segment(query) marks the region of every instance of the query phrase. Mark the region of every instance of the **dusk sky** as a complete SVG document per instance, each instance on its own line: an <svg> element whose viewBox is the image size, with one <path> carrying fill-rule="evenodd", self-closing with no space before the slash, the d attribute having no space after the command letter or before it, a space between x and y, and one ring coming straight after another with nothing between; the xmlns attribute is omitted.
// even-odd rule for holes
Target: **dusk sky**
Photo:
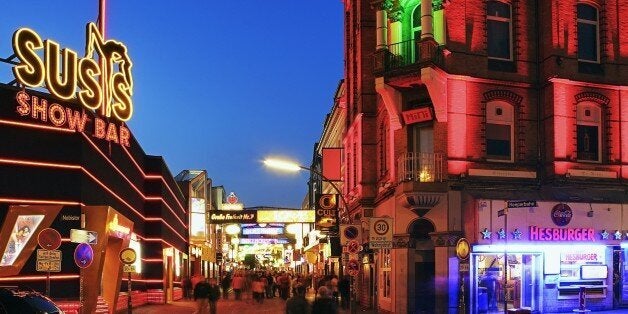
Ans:
<svg viewBox="0 0 628 314"><path fill-rule="evenodd" d="M319 140L326 114L332 109L334 93L343 74L343 4L341 0L294 1L280 0L265 1L255 0L242 1L192 0L165 1L108 0L107 37L126 43L133 64L134 92L134 113L129 123L131 130L147 154L163 156L174 176L184 169L205 169L215 185L223 185L227 192L235 192L246 206L300 207L307 191L307 173L283 174L265 169L261 162L266 156L284 156L307 166L311 163L314 144ZM85 25L98 17L98 0L4 1L0 21L0 56L7 57L12 54L11 42L12 34L21 27L30 27L44 39L51 39L83 55L85 45ZM10 65L0 63L0 82L7 83L13 79Z"/></svg>

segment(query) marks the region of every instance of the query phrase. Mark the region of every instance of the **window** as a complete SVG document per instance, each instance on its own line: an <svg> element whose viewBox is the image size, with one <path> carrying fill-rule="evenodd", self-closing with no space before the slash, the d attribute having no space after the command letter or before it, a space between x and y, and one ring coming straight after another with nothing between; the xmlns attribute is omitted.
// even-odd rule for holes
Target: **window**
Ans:
<svg viewBox="0 0 628 314"><path fill-rule="evenodd" d="M486 157L491 160L506 161L514 161L513 156L514 128L513 122L514 114L513 106L507 103L499 101L487 103L486 110L486 126L485 130L486 146Z"/></svg>
<svg viewBox="0 0 628 314"><path fill-rule="evenodd" d="M417 5L414 9L412 16L412 35L414 40L416 41L420 40L421 36L421 6Z"/></svg>
<svg viewBox="0 0 628 314"><path fill-rule="evenodd" d="M593 6L585 4L577 4L577 21L578 59L579 61L588 62L599 63L599 34L598 29L599 21L598 10Z"/></svg>
<svg viewBox="0 0 628 314"><path fill-rule="evenodd" d="M388 118L386 114L383 118L379 125L378 143L377 148L378 146L378 173L380 178L382 178L388 173L387 158L387 151L388 149L387 140L389 132L388 127L388 122L387 124Z"/></svg>
<svg viewBox="0 0 628 314"><path fill-rule="evenodd" d="M601 111L600 106L592 102L583 102L577 105L577 159L580 161L588 161L601 162Z"/></svg>
<svg viewBox="0 0 628 314"><path fill-rule="evenodd" d="M511 7L509 4L496 1L487 1L487 27L488 57L494 59L510 61L512 60L512 30Z"/></svg>
<svg viewBox="0 0 628 314"><path fill-rule="evenodd" d="M391 272L392 268L391 257L391 249L382 249L380 254L382 259L381 262L381 269L382 273L380 286L382 291L382 298L391 298Z"/></svg>

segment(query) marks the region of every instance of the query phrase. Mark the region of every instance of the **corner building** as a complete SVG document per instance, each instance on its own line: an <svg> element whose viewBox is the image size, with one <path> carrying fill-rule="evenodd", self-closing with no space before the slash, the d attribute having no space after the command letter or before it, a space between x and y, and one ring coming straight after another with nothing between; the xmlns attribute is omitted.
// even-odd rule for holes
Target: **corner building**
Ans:
<svg viewBox="0 0 628 314"><path fill-rule="evenodd" d="M365 217L394 217L393 249L372 251L374 259L365 258L360 278L360 305L391 313L456 313L462 308L471 313L502 311L505 303L508 308L527 308L537 312L570 311L578 306L578 286L587 284L587 308L594 310L617 308L627 304L622 285L628 280L622 270L628 231L626 183L628 176L627 74L628 38L623 34L628 25L626 10L628 1L390 1L345 0L345 44L346 128L344 132L344 189L352 222ZM455 252L456 242L464 237L472 244L469 260L459 260ZM378 289L376 301L369 288Z"/></svg>
<svg viewBox="0 0 628 314"><path fill-rule="evenodd" d="M183 196L161 156L147 156L124 124L108 120L86 110L77 102L58 100L51 95L0 84L0 133L3 137L0 149L0 246L3 251L0 266L0 284L5 285L26 285L40 292L46 291L46 272L37 271L38 232L48 227L56 229L62 237L60 270L50 272L50 296L61 304L66 313L77 312L81 299L85 313L93 313L104 308L111 312L126 307L126 295L127 275L123 270L119 255L122 248L131 247L137 251L136 271L131 277L134 292L132 304L161 303L181 297L182 259L187 256L188 220ZM97 232L97 238L91 246L94 252L91 264L85 258L85 268L79 268L73 259L77 244L70 241L70 229L82 229ZM95 130L97 123L105 123L120 133L109 133L105 139L96 136ZM70 113L86 116L83 131L77 131L77 125L69 126ZM31 112L19 111L27 103Z"/></svg>

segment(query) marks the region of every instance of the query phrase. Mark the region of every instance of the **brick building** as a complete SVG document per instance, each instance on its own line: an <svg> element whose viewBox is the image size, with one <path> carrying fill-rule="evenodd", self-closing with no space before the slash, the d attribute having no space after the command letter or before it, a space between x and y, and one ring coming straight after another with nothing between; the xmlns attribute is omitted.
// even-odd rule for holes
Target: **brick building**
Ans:
<svg viewBox="0 0 628 314"><path fill-rule="evenodd" d="M626 184L628 161L626 111L628 107L628 37L622 35L628 28L626 8L628 1L442 1L392 0L375 1L345 0L345 48L346 128L344 134L344 190L353 222L365 217L394 217L394 249L374 251L374 259L365 258L361 276L361 305L392 313L455 312L461 303L473 313L524 306L541 312L570 310L578 306L578 285L590 286L586 303L591 310L621 307L628 299L621 288L628 280L622 271L628 230ZM462 236L471 243L469 260L458 260L454 246ZM377 289L377 298L370 296L369 287Z"/></svg>

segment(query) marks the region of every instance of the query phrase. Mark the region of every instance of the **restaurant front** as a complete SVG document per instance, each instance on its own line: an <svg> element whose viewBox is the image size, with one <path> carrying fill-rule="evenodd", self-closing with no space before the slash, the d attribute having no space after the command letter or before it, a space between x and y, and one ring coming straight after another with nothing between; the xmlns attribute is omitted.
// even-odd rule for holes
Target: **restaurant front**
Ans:
<svg viewBox="0 0 628 314"><path fill-rule="evenodd" d="M625 204L568 203L547 201L533 201L520 207L509 208L509 202L503 200L477 199L477 208L479 236L476 244L472 246L470 261L470 299L471 313L504 313L504 307L528 309L536 313L555 312L570 312L583 306L590 310L605 310L621 306L622 294L623 281L628 284L628 278L622 273L625 251L622 247L622 242L628 240L628 225L623 215L628 208Z"/></svg>

